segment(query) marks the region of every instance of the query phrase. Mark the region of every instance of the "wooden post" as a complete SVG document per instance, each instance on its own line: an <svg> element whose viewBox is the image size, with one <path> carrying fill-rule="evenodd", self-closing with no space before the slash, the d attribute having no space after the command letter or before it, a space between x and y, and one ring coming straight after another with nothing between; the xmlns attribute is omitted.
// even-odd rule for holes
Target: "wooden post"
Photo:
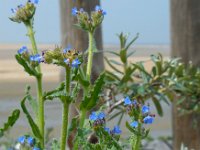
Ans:
<svg viewBox="0 0 200 150"><path fill-rule="evenodd" d="M171 34L172 56L181 57L183 62L187 64L191 60L195 66L200 66L200 0L171 0ZM179 150L182 143L190 149L200 150L200 116L196 114L193 114L181 116L178 115L177 109L174 105L173 112L173 122L174 144L174 150ZM196 129L192 121L194 118L198 123Z"/></svg>

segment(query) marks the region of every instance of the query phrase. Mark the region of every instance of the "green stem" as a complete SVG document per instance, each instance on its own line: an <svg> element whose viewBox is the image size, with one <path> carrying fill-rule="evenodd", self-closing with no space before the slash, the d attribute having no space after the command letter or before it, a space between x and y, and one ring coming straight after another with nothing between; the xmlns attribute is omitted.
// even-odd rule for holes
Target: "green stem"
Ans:
<svg viewBox="0 0 200 150"><path fill-rule="evenodd" d="M40 77L37 77L37 92L38 106L39 106L38 111L38 122L39 120L38 124L42 137L41 141L40 142L43 149L44 147L44 103L42 95L42 76L38 76Z"/></svg>
<svg viewBox="0 0 200 150"><path fill-rule="evenodd" d="M91 75L92 67L93 57L93 53L94 41L93 34L92 32L88 32L89 39L88 54L88 60L87 64L86 79L90 82L91 80ZM79 127L82 128L83 128L85 119L86 117L87 111L88 110L84 109L81 111L80 122ZM84 95L87 95L88 91L88 89L84 90Z"/></svg>
<svg viewBox="0 0 200 150"><path fill-rule="evenodd" d="M87 110L85 109L84 108L81 112L80 121L80 125L79 123L80 128L83 128L85 119L86 118Z"/></svg>
<svg viewBox="0 0 200 150"><path fill-rule="evenodd" d="M61 138L61 150L65 150L67 137L68 125L68 118L69 108L70 104L66 101L63 102L63 108L62 119L62 123Z"/></svg>
<svg viewBox="0 0 200 150"><path fill-rule="evenodd" d="M44 147L44 103L42 93L43 95L42 84L42 76L40 64L37 68L37 70L39 74L38 78L37 76L36 78L37 82L37 93L38 107L39 105L38 112L38 124L42 137L40 141L42 149L44 149L45 145ZM32 50L33 54L35 54L39 53L38 52L38 51L35 38L32 24L31 22L27 23L26 25L28 32L27 34L31 42L33 51Z"/></svg>
<svg viewBox="0 0 200 150"><path fill-rule="evenodd" d="M70 103L68 97L69 99L70 94L70 90L71 74L71 68L67 66L66 69L66 76L65 83L66 97L67 95L66 99L63 100L63 106L62 121L61 139L61 150L65 150L66 146L66 143L68 131L68 121L69 109Z"/></svg>
<svg viewBox="0 0 200 150"><path fill-rule="evenodd" d="M138 126L138 132L140 135L136 135L136 140L135 144L132 148L132 150L140 150L141 146L141 142L142 138L141 140L141 133L142 135L141 130L141 123L139 123Z"/></svg>
<svg viewBox="0 0 200 150"><path fill-rule="evenodd" d="M92 80L91 79L92 64L93 58L93 46L94 42L93 33L90 32L88 33L89 37L89 41L88 52L88 56L87 69L86 76L88 81Z"/></svg>

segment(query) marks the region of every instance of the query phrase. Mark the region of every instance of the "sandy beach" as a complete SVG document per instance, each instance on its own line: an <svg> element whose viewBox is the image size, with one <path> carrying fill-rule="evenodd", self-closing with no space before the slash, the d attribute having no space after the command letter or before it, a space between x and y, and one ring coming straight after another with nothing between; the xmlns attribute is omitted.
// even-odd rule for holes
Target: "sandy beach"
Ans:
<svg viewBox="0 0 200 150"><path fill-rule="evenodd" d="M18 48L22 46L19 44L7 45L9 44L0 44L0 127L14 108L20 108L20 100L23 96L25 87L27 84L33 86L32 92L34 96L35 93L34 82L34 78L24 73L22 67L18 65L14 57ZM130 51L136 51L135 55L132 56L129 61L138 61L143 60L147 61L146 66L150 69L152 64L151 64L149 55L153 54L160 53L164 55L165 58L168 58L170 53L170 48L166 45L138 45L131 48ZM61 107L59 101L54 101L52 102L47 102L45 114L47 119L46 122L46 126L55 128L54 133L53 131L53 136L58 137L60 132L59 130L60 126L61 114ZM155 136L162 135L171 135L171 111L170 107L163 103L165 116L163 118L157 117L154 125L152 125L152 131ZM44 72L44 89L47 90L53 89L55 87L59 84L60 76L61 71L59 67L53 65L49 65L43 64L42 69ZM27 124L24 115L22 116L15 126L11 133L15 132L14 135L19 135L28 131ZM48 45L44 44L39 46L39 50L43 50L51 48L53 49L55 45ZM117 50L119 47L111 45L106 45L104 49L107 50ZM110 55L108 55L109 59L117 60L117 58ZM106 65L106 69L110 68ZM124 120L129 119L125 117Z"/></svg>

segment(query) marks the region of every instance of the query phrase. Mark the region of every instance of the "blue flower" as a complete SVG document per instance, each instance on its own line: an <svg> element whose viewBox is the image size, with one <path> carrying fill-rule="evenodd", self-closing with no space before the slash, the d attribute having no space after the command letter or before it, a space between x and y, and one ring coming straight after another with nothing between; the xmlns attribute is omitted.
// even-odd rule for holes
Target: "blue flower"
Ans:
<svg viewBox="0 0 200 150"><path fill-rule="evenodd" d="M40 148L36 147L34 147L33 150L40 150Z"/></svg>
<svg viewBox="0 0 200 150"><path fill-rule="evenodd" d="M27 139L27 143L31 146L33 146L35 142L35 139L32 137L28 137Z"/></svg>
<svg viewBox="0 0 200 150"><path fill-rule="evenodd" d="M139 127L138 126L138 122L136 121L132 121L134 122L130 123L130 127L131 126L135 128Z"/></svg>
<svg viewBox="0 0 200 150"><path fill-rule="evenodd" d="M121 130L119 126L114 126L113 131L112 129L111 133L116 134L121 134L122 131Z"/></svg>
<svg viewBox="0 0 200 150"><path fill-rule="evenodd" d="M110 133L110 128L106 127L104 127L104 130L109 133Z"/></svg>
<svg viewBox="0 0 200 150"><path fill-rule="evenodd" d="M17 11L17 9L16 8L12 8L11 11L11 12L15 14Z"/></svg>
<svg viewBox="0 0 200 150"><path fill-rule="evenodd" d="M97 117L98 119L102 119L105 118L105 114L102 112L100 112Z"/></svg>
<svg viewBox="0 0 200 150"><path fill-rule="evenodd" d="M68 59L64 59L64 61L68 66L70 64L70 60Z"/></svg>
<svg viewBox="0 0 200 150"><path fill-rule="evenodd" d="M132 103L129 97L126 97L124 100L124 105L131 105Z"/></svg>
<svg viewBox="0 0 200 150"><path fill-rule="evenodd" d="M146 116L143 120L144 123L147 124L152 124L154 120L154 118L150 116Z"/></svg>
<svg viewBox="0 0 200 150"><path fill-rule="evenodd" d="M42 58L44 58L38 54L34 55L31 55L30 57L30 61L34 62L38 62L38 63L42 62Z"/></svg>
<svg viewBox="0 0 200 150"><path fill-rule="evenodd" d="M89 117L89 118L91 121L95 121L99 119L99 120L103 120L101 119L105 118L105 114L102 112L101 112L97 114L96 112L92 112L90 116Z"/></svg>
<svg viewBox="0 0 200 150"><path fill-rule="evenodd" d="M38 4L39 2L39 0L28 0L28 2L34 4Z"/></svg>
<svg viewBox="0 0 200 150"><path fill-rule="evenodd" d="M18 54L22 54L26 52L28 52L28 48L26 46L22 46L18 51Z"/></svg>
<svg viewBox="0 0 200 150"><path fill-rule="evenodd" d="M89 117L90 120L93 121L97 120L98 118L97 114L95 113L97 112L92 112L90 116Z"/></svg>
<svg viewBox="0 0 200 150"><path fill-rule="evenodd" d="M106 15L107 14L106 11L105 11L98 5L96 5L95 10L95 11L99 12L99 11L103 14L101 15Z"/></svg>
<svg viewBox="0 0 200 150"><path fill-rule="evenodd" d="M64 54L68 52L68 51L72 49L71 45L69 43L68 45L63 51Z"/></svg>
<svg viewBox="0 0 200 150"><path fill-rule="evenodd" d="M24 136L20 136L22 137L19 137L17 141L21 144L24 144L26 139L26 137Z"/></svg>
<svg viewBox="0 0 200 150"><path fill-rule="evenodd" d="M149 106L143 105L142 108L142 113L144 114L149 113L150 109Z"/></svg>
<svg viewBox="0 0 200 150"><path fill-rule="evenodd" d="M76 16L78 12L77 8L75 7L71 9L73 10L71 12L73 16Z"/></svg>
<svg viewBox="0 0 200 150"><path fill-rule="evenodd" d="M71 66L72 64L72 68L78 68L78 67L81 63L77 57L74 61L73 59Z"/></svg>

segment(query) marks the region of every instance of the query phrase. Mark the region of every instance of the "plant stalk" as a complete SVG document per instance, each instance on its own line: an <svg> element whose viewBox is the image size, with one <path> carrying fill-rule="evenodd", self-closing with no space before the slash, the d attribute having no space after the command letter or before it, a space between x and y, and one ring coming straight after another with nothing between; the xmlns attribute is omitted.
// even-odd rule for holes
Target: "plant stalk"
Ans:
<svg viewBox="0 0 200 150"><path fill-rule="evenodd" d="M88 32L89 39L88 52L88 60L87 65L86 78L90 83L91 81L91 75L92 69L93 55L94 39L93 34L92 32ZM79 127L82 128L83 128L85 119L86 117L87 111L88 110L84 109L81 111L80 122ZM84 93L85 91L84 95L87 95L88 91L88 89L84 90Z"/></svg>
<svg viewBox="0 0 200 150"><path fill-rule="evenodd" d="M134 150L140 150L141 142L141 135L137 135L135 147L131 149ZM141 134L141 123L139 123L138 126L138 133Z"/></svg>
<svg viewBox="0 0 200 150"><path fill-rule="evenodd" d="M93 49L94 45L93 47L94 42L93 33L92 32L88 32L89 39L88 54L88 56L87 69L86 76L88 81L91 81L91 73L92 69L93 55Z"/></svg>
<svg viewBox="0 0 200 150"><path fill-rule="evenodd" d="M63 100L63 106L62 121L61 137L61 150L65 150L66 148L66 143L68 132L68 122L69 110L70 102L68 98L69 98L70 94L70 89L71 75L70 77L71 73L71 69L68 65L66 68L66 74L65 85L66 97L67 95L66 99Z"/></svg>
<svg viewBox="0 0 200 150"><path fill-rule="evenodd" d="M44 103L42 93L43 95L42 84L42 78L41 67L42 66L38 65L37 70L39 74L39 75L40 76L36 77L37 83L37 93L38 107L39 105L38 112L38 126L40 130L42 137L40 140L41 146L43 150L45 146L44 145ZM26 25L28 32L27 34L31 42L32 46L32 50L33 54L37 54L38 52L38 51L35 38L32 24L30 21L27 25L26 23Z"/></svg>

